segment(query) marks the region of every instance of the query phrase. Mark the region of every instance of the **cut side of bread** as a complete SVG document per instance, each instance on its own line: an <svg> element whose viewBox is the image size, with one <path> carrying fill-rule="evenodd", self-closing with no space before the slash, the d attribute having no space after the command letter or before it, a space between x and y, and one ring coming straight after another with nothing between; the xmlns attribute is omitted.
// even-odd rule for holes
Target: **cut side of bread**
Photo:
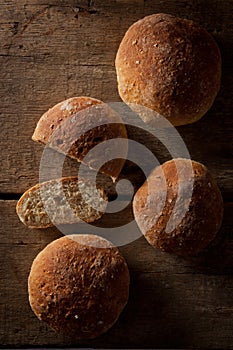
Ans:
<svg viewBox="0 0 233 350"><path fill-rule="evenodd" d="M99 187L95 188L93 184L84 180L80 181L79 182L78 177L66 177L49 181L38 184L26 191L18 201L16 209L18 215L21 221L27 226L31 228L45 228L57 225L78 223L84 221L90 223L99 219L105 211L107 204L107 196L103 189Z"/></svg>
<svg viewBox="0 0 233 350"><path fill-rule="evenodd" d="M102 101L87 97L73 97L58 104L44 113L38 122L32 138L35 141L45 145L78 161L83 163L92 169L97 170L111 177L114 181L119 175L124 164L127 153L127 143L120 142L120 139L127 139L127 133L126 128L119 114ZM93 156L89 153L95 147L102 144L101 150L97 154L92 152ZM113 140L117 143L110 151L109 146L106 141ZM114 150L122 149L121 157L115 156ZM110 160L108 156L110 153Z"/></svg>

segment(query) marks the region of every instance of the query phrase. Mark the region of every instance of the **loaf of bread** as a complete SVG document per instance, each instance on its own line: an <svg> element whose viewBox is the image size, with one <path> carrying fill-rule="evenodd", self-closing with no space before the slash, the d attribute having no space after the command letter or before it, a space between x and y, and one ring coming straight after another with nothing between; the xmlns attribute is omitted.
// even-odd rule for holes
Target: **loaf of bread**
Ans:
<svg viewBox="0 0 233 350"><path fill-rule="evenodd" d="M168 14L159 13L148 16L134 23L127 31L119 47L115 60L119 93L123 101L139 113L143 113L143 106L154 111L154 116L159 115L165 117L174 125L188 124L197 121L207 112L213 103L220 87L221 71L221 57L219 49L216 43L208 32L192 21L175 17Z"/></svg>
<svg viewBox="0 0 233 350"><path fill-rule="evenodd" d="M79 161L84 163L91 168L98 170L110 176L115 180L118 176L124 164L124 157L105 162L106 154L108 151L107 146L92 157L85 158L89 151L97 145L107 140L121 138L127 138L127 133L126 128L123 123L121 117L106 104L99 100L88 97L74 97L59 103L42 115L33 134L32 139L40 143L45 144L54 149ZM127 153L127 149L124 143L124 156L126 157ZM103 166L99 170L99 165L102 159Z"/></svg>
<svg viewBox="0 0 233 350"><path fill-rule="evenodd" d="M165 163L154 170L140 189L136 192L133 202L133 209L136 221L139 227L149 243L154 247L160 248L163 251L185 256L198 253L210 243L215 237L222 223L223 211L223 202L221 194L214 180L205 166L197 162L186 159L175 159Z"/></svg>
<svg viewBox="0 0 233 350"><path fill-rule="evenodd" d="M27 226L31 228L46 228L54 225L78 223L79 222L84 221L89 223L97 220L104 214L107 204L107 196L103 189L97 186L96 190L93 191L93 184L84 180L79 182L77 177L64 177L64 178L52 180L38 184L26 191L19 200L16 207L17 213L21 221Z"/></svg>
<svg viewBox="0 0 233 350"><path fill-rule="evenodd" d="M42 251L38 255L35 259L32 265L28 281L29 297L31 308L39 319L46 322L51 328L60 333L79 339L90 339L98 336L105 332L115 323L126 304L128 299L129 287L129 272L125 260L116 247L106 240L97 236L91 235L74 235L63 237L52 242Z"/></svg>

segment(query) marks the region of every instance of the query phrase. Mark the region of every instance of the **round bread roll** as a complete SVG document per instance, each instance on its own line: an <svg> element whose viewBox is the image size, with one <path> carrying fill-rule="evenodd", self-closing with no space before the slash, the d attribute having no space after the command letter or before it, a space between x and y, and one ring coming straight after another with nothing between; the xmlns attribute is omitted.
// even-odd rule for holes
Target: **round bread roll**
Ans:
<svg viewBox="0 0 233 350"><path fill-rule="evenodd" d="M147 240L152 246L160 249L163 251L183 256L195 254L199 252L209 244L215 237L221 225L223 216L223 202L221 194L214 180L205 166L197 162L186 159L180 159L171 160L156 168L150 175L147 180L136 193L133 202L133 209L136 222Z"/></svg>
<svg viewBox="0 0 233 350"><path fill-rule="evenodd" d="M120 140L120 138L127 139L127 133L126 128L119 114L102 101L88 97L83 97L70 98L55 105L42 115L38 122L32 137L34 141L47 145L57 151L77 160L85 164L90 168L98 170L111 177L114 181L119 175L125 162L124 157L115 159L113 157L110 161L106 162L106 155L109 151L107 145L92 157L86 157L91 149L100 144L111 139ZM123 153L126 158L127 149L124 149ZM98 163L104 164L99 170ZM119 147L123 147L121 143Z"/></svg>
<svg viewBox="0 0 233 350"><path fill-rule="evenodd" d="M119 250L106 240L97 236L91 235L72 235L63 237L52 242L42 251L38 255L33 262L30 273L28 283L30 304L34 312L39 319L44 321L57 332L80 339L89 339L97 337L108 330L117 320L128 300L129 286L129 273L127 265Z"/></svg>
<svg viewBox="0 0 233 350"><path fill-rule="evenodd" d="M208 32L192 21L175 17L171 15L158 13L148 16L134 23L127 31L119 47L116 57L116 67L119 93L123 101L140 114L144 106L152 110L166 118L175 126L192 123L201 118L210 108L220 88L221 70L221 57L219 49L216 43Z"/></svg>

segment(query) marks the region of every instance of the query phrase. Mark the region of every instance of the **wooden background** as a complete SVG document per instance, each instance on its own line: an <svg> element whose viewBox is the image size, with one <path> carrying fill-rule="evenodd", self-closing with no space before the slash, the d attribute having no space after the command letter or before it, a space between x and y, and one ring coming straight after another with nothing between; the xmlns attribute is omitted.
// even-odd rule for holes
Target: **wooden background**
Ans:
<svg viewBox="0 0 233 350"><path fill-rule="evenodd" d="M143 0L29 0L1 0L0 5L0 93L1 97L0 110L0 146L1 156L0 179L0 281L1 285L0 312L0 347L47 347L51 346L62 347L86 346L96 348L184 348L233 349L233 199L232 133L233 129L232 111L233 89L232 67L233 57L233 0L211 0ZM196 20L214 36L221 49L223 61L222 87L213 107L200 121L192 125L177 128L184 140L193 159L205 163L214 176L222 192L225 203L225 210L223 226L214 242L201 254L188 260L162 253L151 248L143 238L125 246L121 250L128 262L131 274L131 286L129 302L116 325L106 334L95 340L81 344L57 335L35 317L29 306L27 292L27 279L31 264L37 253L51 241L62 235L57 229L39 230L29 230L20 223L15 211L17 200L26 189L38 182L40 158L44 148L30 140L40 115L56 103L72 96L85 95L101 99L107 102L120 101L117 90L114 60L118 46L126 30L133 22L146 15L158 12L165 12ZM129 130L130 136L149 147L162 162L165 156L152 140ZM103 225L119 225L133 219L130 206L122 215L116 215L103 220ZM144 179L129 163L123 171L123 177L131 179L137 187ZM77 173L77 163L68 160L64 172Z"/></svg>

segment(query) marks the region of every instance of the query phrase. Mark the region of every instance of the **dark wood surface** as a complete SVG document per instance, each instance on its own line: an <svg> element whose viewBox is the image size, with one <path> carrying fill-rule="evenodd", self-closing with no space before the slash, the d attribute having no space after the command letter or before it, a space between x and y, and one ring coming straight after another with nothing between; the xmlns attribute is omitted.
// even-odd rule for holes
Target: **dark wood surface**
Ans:
<svg viewBox="0 0 233 350"><path fill-rule="evenodd" d="M184 348L233 349L233 168L232 157L233 153L232 134L233 129L232 112L233 90L232 65L233 59L233 1L212 0L180 1L124 0L95 1L75 0L31 0L1 1L0 32L0 93L1 97L0 112L0 149L1 153L0 174L0 262L0 347L66 347L83 346L96 348ZM131 285L129 302L116 325L103 336L90 342L75 344L72 340L57 335L35 317L29 306L27 292L27 279L31 264L37 253L51 241L62 235L57 229L39 230L29 230L21 224L15 212L16 200L24 191L38 182L40 160L44 148L30 140L40 115L56 103L69 97L83 95L99 98L107 102L119 102L114 64L117 48L125 31L133 22L146 15L157 12L165 12L196 20L214 36L220 47L223 60L223 73L221 90L211 110L197 123L177 128L188 148L192 158L207 165L221 189L225 203L224 223L221 230L212 245L199 255L188 260L162 253L151 248L143 238L120 248L129 265L131 276ZM150 148L160 161L164 161L167 155L163 148L154 141L151 135L144 135L141 131L129 129L129 136ZM127 208L122 215L110 216L102 219L102 226L115 226L133 220L131 209ZM127 163L121 177L130 179L137 188L142 182L144 177L134 165ZM76 174L78 165L73 160L66 160L63 175ZM54 163L59 160L59 155L54 154ZM111 194L115 189L107 182Z"/></svg>

